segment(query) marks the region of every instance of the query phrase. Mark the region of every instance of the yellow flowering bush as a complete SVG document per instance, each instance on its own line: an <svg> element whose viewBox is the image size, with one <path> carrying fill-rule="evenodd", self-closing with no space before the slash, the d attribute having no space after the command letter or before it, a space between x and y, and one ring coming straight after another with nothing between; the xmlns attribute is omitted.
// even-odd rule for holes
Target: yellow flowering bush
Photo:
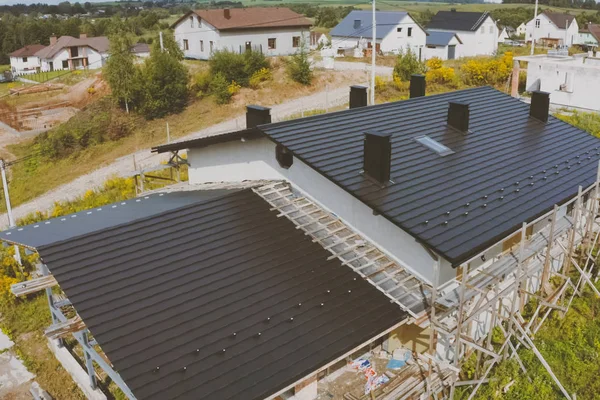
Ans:
<svg viewBox="0 0 600 400"><path fill-rule="evenodd" d="M241 88L241 85L240 85L234 81L233 81L228 85L227 89L228 93L233 96L239 92Z"/></svg>
<svg viewBox="0 0 600 400"><path fill-rule="evenodd" d="M266 68L261 68L261 69L252 74L252 75L249 79L249 86L256 89L262 81L263 82L273 79L272 78L272 74L270 69Z"/></svg>
<svg viewBox="0 0 600 400"><path fill-rule="evenodd" d="M387 85L387 82L383 77L377 76L375 78L375 89L378 91L384 90L385 89Z"/></svg>
<svg viewBox="0 0 600 400"><path fill-rule="evenodd" d="M443 64L441 59L437 57L434 57L426 61L426 65L428 69L432 70L439 69L443 67Z"/></svg>
<svg viewBox="0 0 600 400"><path fill-rule="evenodd" d="M428 69L425 75L427 82L433 83L446 84L453 83L456 81L456 77L455 70L449 67L444 67L441 58L434 57L426 62Z"/></svg>
<svg viewBox="0 0 600 400"><path fill-rule="evenodd" d="M509 77L511 73L513 61L513 54L510 52L506 52L501 58L487 59L473 59L466 62L461 68L461 73L466 84L473 85L497 85L505 83Z"/></svg>

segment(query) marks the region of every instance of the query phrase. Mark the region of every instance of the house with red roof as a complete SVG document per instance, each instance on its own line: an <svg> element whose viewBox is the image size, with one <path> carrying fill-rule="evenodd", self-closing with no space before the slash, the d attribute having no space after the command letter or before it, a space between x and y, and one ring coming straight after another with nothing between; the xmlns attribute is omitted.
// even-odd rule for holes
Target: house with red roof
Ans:
<svg viewBox="0 0 600 400"><path fill-rule="evenodd" d="M249 8L198 10L190 11L177 20L172 26L174 30L175 39L181 47L186 58L200 59L207 60L214 51L225 49L240 53L250 49L258 51L270 56L290 55L296 53L301 46L309 47L311 21L300 14L294 12L288 8L274 7L255 7Z"/></svg>

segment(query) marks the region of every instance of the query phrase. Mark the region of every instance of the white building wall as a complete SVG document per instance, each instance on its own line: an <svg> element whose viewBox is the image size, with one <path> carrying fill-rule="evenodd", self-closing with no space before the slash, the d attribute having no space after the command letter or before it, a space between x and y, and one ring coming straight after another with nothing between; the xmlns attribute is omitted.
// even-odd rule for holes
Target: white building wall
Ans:
<svg viewBox="0 0 600 400"><path fill-rule="evenodd" d="M435 31L455 32L460 38L463 44L459 50L457 47L457 58L462 57L470 57L482 55L493 55L497 52L498 46L498 37L499 33L496 25L492 18L488 16L477 31L457 31L437 29L431 29Z"/></svg>
<svg viewBox="0 0 600 400"><path fill-rule="evenodd" d="M426 41L426 33L407 13L395 28L389 32L381 41L381 51L386 52L404 51L408 48L417 55L422 54ZM408 36L408 30L411 29L411 36ZM398 32L398 28L402 28L400 32Z"/></svg>
<svg viewBox="0 0 600 400"><path fill-rule="evenodd" d="M372 210L363 203L296 158L292 166L287 170L280 167L275 158L275 144L266 138L239 142L229 142L202 148L190 149L188 153L190 185L209 182L254 180L263 179L284 179L290 181L297 189L327 210L332 211L354 229L379 246L402 265L428 282L432 282L434 261L426 250L415 239L382 216L374 216ZM441 269L440 283L455 277L455 272L445 260Z"/></svg>
<svg viewBox="0 0 600 400"><path fill-rule="evenodd" d="M105 53L100 53L89 47L78 47L78 53L81 58L83 56L88 58L88 69L98 69L104 66L109 55ZM57 53L53 58L41 60L41 71L47 72L51 70L50 65L51 61L53 64L53 70L69 70L69 65L63 67L63 60L68 62L69 56L69 48L64 48ZM83 64L77 69L84 69Z"/></svg>
<svg viewBox="0 0 600 400"><path fill-rule="evenodd" d="M550 93L550 103L558 105L582 108L591 110L600 111L600 103L599 99L600 87L600 65L596 65L588 60L584 63L583 59L575 61L563 62L558 61L554 62L548 62L545 58L540 60L530 60L528 64L526 86L528 90L539 88L539 90L545 91ZM567 84L562 91L561 88L562 84Z"/></svg>
<svg viewBox="0 0 600 400"><path fill-rule="evenodd" d="M24 57L10 57L11 71L15 74L32 74L37 72L36 69L40 67L40 61L38 57L30 56L25 58L28 61L23 61Z"/></svg>
<svg viewBox="0 0 600 400"><path fill-rule="evenodd" d="M205 60L209 59L211 54L211 41L213 45L213 51L226 49L238 52L246 47L246 42L250 42L253 49L262 49L263 53L269 56L290 55L296 53L299 48L293 46L293 37L301 37L300 41L308 48L310 43L310 31L296 28L258 29L231 31L220 31L195 14L179 22L174 31L175 39L179 44L186 58L200 59ZM268 38L275 38L275 49L268 49ZM187 51L184 46L184 40L187 40Z"/></svg>

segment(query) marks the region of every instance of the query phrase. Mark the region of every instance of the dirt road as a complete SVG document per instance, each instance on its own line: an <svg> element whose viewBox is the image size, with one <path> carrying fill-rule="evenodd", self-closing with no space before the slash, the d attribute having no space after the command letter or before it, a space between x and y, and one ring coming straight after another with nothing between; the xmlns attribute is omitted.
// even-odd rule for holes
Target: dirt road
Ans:
<svg viewBox="0 0 600 400"><path fill-rule="evenodd" d="M110 164L78 178L43 195L30 202L22 204L12 209L16 219L36 211L45 211L51 208L56 201L71 200L84 194L87 190L99 187L108 179L115 176L126 176L133 171L133 154L115 160ZM321 92L289 101L272 107L271 112L273 121L279 121L293 115L297 115L304 110L325 109L342 105L347 103L349 95L348 85L342 87ZM201 137L211 136L245 127L245 117L243 114L224 122L201 130L178 139L178 141ZM149 148L134 153L138 169L156 165L169 158L166 154L160 155L151 153ZM0 229L7 228L7 216L3 213L0 217ZM354 82L359 85L365 82Z"/></svg>

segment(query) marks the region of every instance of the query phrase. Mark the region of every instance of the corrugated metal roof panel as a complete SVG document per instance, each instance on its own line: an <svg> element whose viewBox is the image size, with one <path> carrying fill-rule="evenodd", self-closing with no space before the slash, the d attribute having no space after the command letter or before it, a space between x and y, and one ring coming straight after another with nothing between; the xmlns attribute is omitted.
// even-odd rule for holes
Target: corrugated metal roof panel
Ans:
<svg viewBox="0 0 600 400"><path fill-rule="evenodd" d="M579 186L594 183L600 152L600 140L551 116L547 125L530 118L528 105L489 87L482 87L368 107L349 110L267 125L259 126L267 135L290 150L300 159L456 265L466 260L516 230L523 221L531 220L575 195ZM363 134L370 129L392 134L391 184L383 188L363 176ZM446 121L449 101L462 101L470 104L470 133L464 134L448 127ZM453 150L454 154L442 157L413 139L426 135Z"/></svg>
<svg viewBox="0 0 600 400"><path fill-rule="evenodd" d="M242 190L101 230L39 247L40 255L120 375L139 399L237 399L244 400L261 399L285 387L405 319L407 315L375 288L337 260L328 260L329 253L285 218L279 218L266 202L249 190Z"/></svg>

